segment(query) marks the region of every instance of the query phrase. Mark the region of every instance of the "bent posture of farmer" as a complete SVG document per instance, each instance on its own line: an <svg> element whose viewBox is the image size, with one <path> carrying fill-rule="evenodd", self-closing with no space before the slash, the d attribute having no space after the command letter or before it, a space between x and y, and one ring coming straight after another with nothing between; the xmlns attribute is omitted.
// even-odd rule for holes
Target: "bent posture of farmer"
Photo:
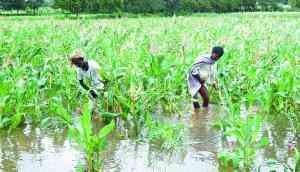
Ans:
<svg viewBox="0 0 300 172"><path fill-rule="evenodd" d="M101 81L98 73L99 67L99 66L96 62L92 60L88 60L79 53L76 53L76 54L72 56L70 60L72 65L75 65L77 68L77 78L82 88L83 88L88 91L89 91L90 95L94 98L95 101L98 97L98 91L99 91L103 90L104 86L103 82ZM87 84L85 83L89 83L89 87Z"/></svg>
<svg viewBox="0 0 300 172"><path fill-rule="evenodd" d="M222 56L224 52L223 48L218 46L212 49L212 53L210 54L205 54L200 56L192 66L188 74L187 79L189 91L193 99L193 103L194 109L199 109L200 105L197 99L198 99L199 95L200 94L203 100L203 107L208 107L209 103L209 97L207 89L205 84L208 79L209 79L211 83L215 73L213 69L213 66L217 60L219 60Z"/></svg>

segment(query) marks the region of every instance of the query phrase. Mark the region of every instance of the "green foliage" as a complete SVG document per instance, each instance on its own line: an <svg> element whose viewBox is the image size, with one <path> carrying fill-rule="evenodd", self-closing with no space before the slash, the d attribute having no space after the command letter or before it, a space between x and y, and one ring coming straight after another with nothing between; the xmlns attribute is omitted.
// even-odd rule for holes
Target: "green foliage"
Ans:
<svg viewBox="0 0 300 172"><path fill-rule="evenodd" d="M290 0L288 1L291 6L293 7L300 8L300 0Z"/></svg>
<svg viewBox="0 0 300 172"><path fill-rule="evenodd" d="M25 0L1 0L0 3L1 4L0 7L2 6L2 8L6 10L10 10L14 9L17 10L21 10L25 9Z"/></svg>
<svg viewBox="0 0 300 172"><path fill-rule="evenodd" d="M225 139L229 141L229 145L234 146L233 150L223 150L218 154L218 158L222 166L226 167L231 166L238 169L249 169L253 165L253 161L255 156L258 149L262 148L268 144L268 140L265 138L260 138L259 134L261 130L261 127L263 122L261 116L257 115L253 116L249 116L244 119L240 116L238 108L240 108L239 105L233 105L227 117L216 123L215 127L219 128L224 134Z"/></svg>
<svg viewBox="0 0 300 172"><path fill-rule="evenodd" d="M279 0L275 1L276 0L258 0L258 4L259 8L263 11L273 11L278 10L280 9L278 5L280 2Z"/></svg>
<svg viewBox="0 0 300 172"><path fill-rule="evenodd" d="M0 9L9 10L25 10L25 8L36 9L42 6L44 2L44 0L0 0Z"/></svg>
<svg viewBox="0 0 300 172"><path fill-rule="evenodd" d="M70 138L76 141L76 142L84 151L86 155L86 156L88 171L89 172L99 171L101 167L101 161L100 156L102 151L103 152L104 151L107 144L107 142L106 138L109 133L113 131L115 125L114 121L112 121L107 125L101 129L98 133L93 133L93 127L91 118L91 114L92 104L88 103L84 105L83 114L80 118L78 124L76 124L69 126L69 128Z"/></svg>
<svg viewBox="0 0 300 172"><path fill-rule="evenodd" d="M145 0L53 0L53 3L43 0L28 0L25 4L25 0L14 0L16 1L1 0L0 8L7 10L17 9L18 10L23 10L27 7L31 9L36 9L42 5L49 5L55 8L59 8L78 15L78 14L83 12L88 13L117 13L120 17L123 12L134 13L164 13L169 15L173 15L177 13L196 12L227 12L250 11L269 11L280 10L280 4L286 3L285 1L279 0L242 0L244 1L236 0L151 0L153 1ZM290 0L290 4L295 7L299 7L298 0Z"/></svg>
<svg viewBox="0 0 300 172"><path fill-rule="evenodd" d="M84 11L84 9L85 1L83 0L55 0L54 3L54 7L64 9L76 14L77 16L80 12Z"/></svg>
<svg viewBox="0 0 300 172"><path fill-rule="evenodd" d="M124 0L123 7L124 7L123 11L137 13L149 13L162 12L165 10L166 2L167 1L159 0L155 0L151 1L145 0Z"/></svg>
<svg viewBox="0 0 300 172"><path fill-rule="evenodd" d="M45 0L27 0L26 3L27 7L29 7L31 9L36 9L43 5L44 1Z"/></svg>
<svg viewBox="0 0 300 172"><path fill-rule="evenodd" d="M150 141L157 143L164 149L169 151L173 150L179 146L183 143L184 132L184 128L183 124L171 124L158 122L148 119L147 123L148 131L148 137Z"/></svg>
<svg viewBox="0 0 300 172"><path fill-rule="evenodd" d="M225 137L236 137L238 145L233 151L225 150L219 153L221 161L231 161L235 164L240 164L248 165L252 163L253 151L260 143L265 143L257 134L265 116L275 116L279 114L288 117L289 121L300 128L297 106L299 107L300 88L299 47L298 43L299 33L294 31L299 28L299 20L287 20L287 18L299 18L299 14L295 13L282 14L278 13L244 13L242 14L210 15L206 14L200 17L146 18L141 19L105 20L73 20L59 16L65 20L58 20L54 17L25 17L21 19L17 17L7 18L0 20L0 82L0 128L12 129L26 123L37 123L47 127L54 126L64 127L71 126L75 128L73 133L86 136L79 128L89 123L82 121L79 127L73 125L70 114L88 100L88 95L84 92L79 96L79 87L74 69L69 64L68 57L76 49L80 47L88 58L96 60L101 66L100 72L103 79L107 81L106 88L99 102L100 114L112 119L115 113L125 120L131 120L137 129L146 123L149 128L149 138L154 141L160 140L168 149L174 147L176 141L181 140L176 134L182 132L181 127L169 124L146 121L148 115L156 111L159 106L167 113L178 111L188 98L186 87L186 73L197 56L202 53L210 51L211 47L217 44L225 45L225 55L218 63L218 89L214 90L213 94L223 105L229 116L219 123L218 127L225 133ZM248 112L252 107L256 107L260 110L255 116L243 119L239 110L243 101ZM290 30L285 30L287 24ZM284 26L281 21L286 21ZM83 144L84 150L87 144ZM254 142L256 137L259 141ZM80 142L86 143L78 138Z"/></svg>
<svg viewBox="0 0 300 172"><path fill-rule="evenodd" d="M152 13L163 12L172 15L179 12L207 12L211 11L218 12L250 11L255 11L260 10L264 11L275 10L279 9L278 3L283 3L279 0L246 0L242 1L236 0L206 0L202 1L196 0L157 0L153 1L141 0L115 0L111 1L105 0L77 0L73 1L67 0L54 0L54 7L64 9L76 14L78 14L81 12L110 12L108 13L124 11L122 12L141 13Z"/></svg>

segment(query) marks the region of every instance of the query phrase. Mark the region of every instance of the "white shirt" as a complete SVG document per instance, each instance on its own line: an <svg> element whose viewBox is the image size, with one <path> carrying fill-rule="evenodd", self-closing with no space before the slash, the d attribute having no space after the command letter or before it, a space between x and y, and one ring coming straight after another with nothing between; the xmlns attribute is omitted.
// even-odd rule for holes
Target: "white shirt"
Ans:
<svg viewBox="0 0 300 172"><path fill-rule="evenodd" d="M80 80L87 80L91 82L91 88L95 90L102 89L104 88L104 84L101 81L99 76L98 71L100 68L98 64L93 60L88 60L88 69L87 71L80 69L82 68L77 68L77 79Z"/></svg>

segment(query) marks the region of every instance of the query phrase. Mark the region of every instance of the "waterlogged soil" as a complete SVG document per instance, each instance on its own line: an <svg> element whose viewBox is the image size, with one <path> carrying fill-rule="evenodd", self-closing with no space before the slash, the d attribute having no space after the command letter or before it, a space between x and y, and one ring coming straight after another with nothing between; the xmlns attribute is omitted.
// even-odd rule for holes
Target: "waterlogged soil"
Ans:
<svg viewBox="0 0 300 172"><path fill-rule="evenodd" d="M157 120L174 123L183 123L185 126L185 132L184 143L179 148L172 152L161 149L157 144L147 142L147 139L137 139L131 136L130 131L124 127L124 123L118 121L117 131L110 135L108 148L104 155L104 159L103 163L105 172L180 172L184 171L191 172L199 172L200 171L209 172L228 171L219 168L217 157L217 152L225 147L222 141L222 134L212 128L213 121L222 113L218 108L212 108L208 110L203 110L197 113L188 112L184 114L167 117L156 115L153 117ZM16 171L21 172L67 172L75 171L80 166L84 165L84 154L78 147L67 138L67 130L63 129L54 130L44 129L31 125L27 125L11 132L5 131L0 131L0 171L7 172L12 172ZM295 136L289 127L288 122L274 121L263 127L262 135L267 136L270 142L270 145L257 153L256 164L257 168L252 171L263 171L268 172L271 170L283 171L283 163L292 163L291 156L288 151L288 147L291 143L296 144L297 140ZM273 159L278 161L272 165L267 165L266 160ZM142 131L140 135L146 135Z"/></svg>

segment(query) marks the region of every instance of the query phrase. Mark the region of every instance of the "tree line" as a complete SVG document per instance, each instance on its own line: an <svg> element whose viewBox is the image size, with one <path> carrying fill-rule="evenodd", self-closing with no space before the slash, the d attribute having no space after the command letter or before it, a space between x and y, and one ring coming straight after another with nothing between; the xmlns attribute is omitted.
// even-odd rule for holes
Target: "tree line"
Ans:
<svg viewBox="0 0 300 172"><path fill-rule="evenodd" d="M4 10L23 10L27 8L36 9L42 6L49 6L53 8L57 8L65 10L74 13L78 14L83 12L88 13L109 13L118 12L141 13L164 13L173 14L179 12L228 12L251 11L274 11L279 10L283 4L289 4L293 7L297 7L300 8L300 0L0 0L0 8Z"/></svg>
<svg viewBox="0 0 300 172"><path fill-rule="evenodd" d="M27 8L34 9L36 9L42 6L45 2L44 0L0 0L0 9L5 10L23 10Z"/></svg>

